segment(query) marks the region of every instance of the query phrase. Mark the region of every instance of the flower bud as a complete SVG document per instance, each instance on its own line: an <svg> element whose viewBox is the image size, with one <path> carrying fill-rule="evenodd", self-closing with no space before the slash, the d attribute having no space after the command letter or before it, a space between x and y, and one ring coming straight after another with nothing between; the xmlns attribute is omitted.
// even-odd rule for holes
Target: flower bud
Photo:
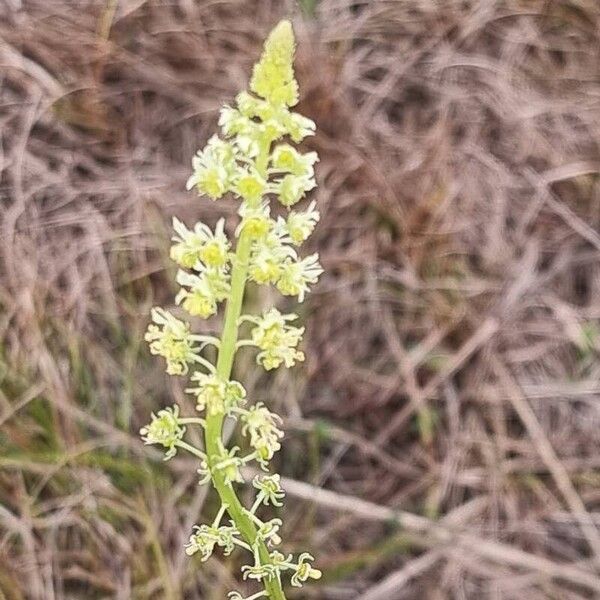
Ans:
<svg viewBox="0 0 600 600"><path fill-rule="evenodd" d="M292 65L295 51L295 42L292 27L290 21L284 20L275 27L266 40L263 53L259 61L254 68L250 84L251 90L274 105L281 105L294 106L298 101L298 87L295 79Z"/></svg>
<svg viewBox="0 0 600 600"><path fill-rule="evenodd" d="M310 578L315 579L320 579L322 575L321 571L313 568L309 561L314 561L314 557L308 553L301 554L293 576L291 578L292 586L299 587Z"/></svg>

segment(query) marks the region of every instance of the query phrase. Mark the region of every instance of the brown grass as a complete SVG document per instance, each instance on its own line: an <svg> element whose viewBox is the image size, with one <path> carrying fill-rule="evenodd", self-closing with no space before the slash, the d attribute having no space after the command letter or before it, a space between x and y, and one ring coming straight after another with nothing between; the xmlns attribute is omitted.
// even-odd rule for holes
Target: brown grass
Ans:
<svg viewBox="0 0 600 600"><path fill-rule="evenodd" d="M176 399L192 410L178 383L168 379L141 340L151 304L173 302L172 267L166 259L170 217L213 219L228 203L214 205L183 192L191 156L214 129L218 107L244 85L265 33L282 14L294 14L299 40L298 73L304 93L301 110L316 120L320 134L309 143L320 152L318 200L324 217L314 241L328 272L304 309L309 333L305 368L259 380L245 364L247 385L287 416L287 443L278 464L288 481L286 550L312 549L326 577L292 598L391 600L597 598L600 594L600 385L600 147L600 5L594 0L498 0L494 2L406 0L336 0L304 1L305 18L292 2L261 1L131 0L126 1L4 0L0 4L0 470L0 598L9 600L126 599L218 599L233 587L240 556L200 564L185 557L181 548L193 524L214 512L214 498L197 485L193 462L180 457L165 464L135 434L149 412Z"/></svg>

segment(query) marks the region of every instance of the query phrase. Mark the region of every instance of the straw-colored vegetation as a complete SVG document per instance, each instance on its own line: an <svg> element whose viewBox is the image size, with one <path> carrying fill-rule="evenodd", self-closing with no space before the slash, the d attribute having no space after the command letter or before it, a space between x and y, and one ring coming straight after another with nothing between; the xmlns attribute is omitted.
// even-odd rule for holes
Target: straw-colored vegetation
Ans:
<svg viewBox="0 0 600 600"><path fill-rule="evenodd" d="M209 521L218 509L217 498L197 483L197 462L179 454L169 462L137 437L147 415L175 402L192 415L195 404L176 380L165 375L142 341L151 305L173 308L175 268L168 257L171 218L214 223L224 209L235 220L236 203L202 203L184 190L191 158L215 130L220 105L244 87L265 35L282 16L292 16L298 39L296 70L302 92L298 110L315 121L320 134L303 145L320 153L316 199L323 215L307 251L318 251L326 272L303 307L306 361L300 369L266 377L248 363L238 363L249 397L263 399L284 418L286 443L274 461L286 490L284 552L311 551L324 577L298 591L286 590L288 598L388 600L495 599L530 600L599 598L600 592L600 398L598 353L600 349L600 7L595 0L498 0L490 2L409 0L225 1L163 0L4 0L0 5L0 581L1 599L221 600L231 588L244 558L238 553L201 562L183 551L193 523Z"/></svg>

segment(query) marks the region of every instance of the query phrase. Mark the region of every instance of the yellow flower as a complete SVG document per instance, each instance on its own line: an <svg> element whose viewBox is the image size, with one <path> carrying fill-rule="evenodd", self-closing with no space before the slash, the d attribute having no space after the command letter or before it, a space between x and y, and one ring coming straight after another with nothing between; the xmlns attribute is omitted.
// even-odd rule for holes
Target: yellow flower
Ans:
<svg viewBox="0 0 600 600"><path fill-rule="evenodd" d="M263 284L276 283L281 276L282 266L287 259L295 258L297 253L289 246L285 245L278 232L273 231L262 239L256 242L250 259L249 272L250 279L259 284Z"/></svg>
<svg viewBox="0 0 600 600"><path fill-rule="evenodd" d="M306 177L313 177L314 173L313 165L319 160L316 152L311 152L304 154L299 153L295 148L287 144L281 144L276 146L272 154L271 161L274 168L285 171L297 176Z"/></svg>
<svg viewBox="0 0 600 600"><path fill-rule="evenodd" d="M238 175L235 189L236 193L251 205L255 205L262 197L266 186L266 182L256 171L250 170L241 170Z"/></svg>
<svg viewBox="0 0 600 600"><path fill-rule="evenodd" d="M194 172L187 182L186 186L188 190L196 187L199 193L209 196L213 200L220 198L230 189L232 176L235 169L235 149L229 142L221 140L216 136L212 136L205 148L197 153L192 160Z"/></svg>
<svg viewBox="0 0 600 600"><path fill-rule="evenodd" d="M265 203L257 207L248 205L244 203L240 208L239 213L242 218L241 222L235 233L238 237L243 229L246 231L256 240L260 240L265 237L276 223L270 218L270 210L268 204Z"/></svg>
<svg viewBox="0 0 600 600"><path fill-rule="evenodd" d="M302 212L290 211L286 220L280 219L278 225L286 230L293 244L298 245L302 244L312 233L320 217L319 212L314 209L316 204L313 200L306 210Z"/></svg>
<svg viewBox="0 0 600 600"><path fill-rule="evenodd" d="M173 226L176 234L172 239L174 243L170 252L171 259L186 268L195 268L200 260L207 266L218 267L225 267L229 261L229 255L230 243L224 232L224 219L218 219L214 234L207 225L200 222L196 224L193 231L188 230L182 222L174 217Z"/></svg>
<svg viewBox="0 0 600 600"><path fill-rule="evenodd" d="M225 135L228 136L243 134L247 135L249 133L253 130L253 123L251 119L243 114L238 110L229 106L226 106L221 109L218 123Z"/></svg>
<svg viewBox="0 0 600 600"><path fill-rule="evenodd" d="M255 476L252 483L255 488L260 491L257 497L260 497L263 504L267 505L272 504L273 506L280 507L284 505L281 501L285 496L285 493L281 487L280 482L280 477L277 473L272 475L264 476Z"/></svg>
<svg viewBox="0 0 600 600"><path fill-rule="evenodd" d="M242 435L250 435L250 444L254 449L258 451L261 461L265 461L270 460L273 456L281 447L279 441L284 435L277 425L281 424L282 420L278 415L268 410L264 404L260 402L241 415L241 419L243 423L242 430Z"/></svg>
<svg viewBox="0 0 600 600"><path fill-rule="evenodd" d="M185 427L180 426L178 421L179 413L179 407L175 404L173 408L166 408L159 411L156 416L153 412L151 422L139 430L145 444L158 444L163 446L168 450L164 460L171 458L176 454L177 444L182 438L185 432Z"/></svg>
<svg viewBox="0 0 600 600"><path fill-rule="evenodd" d="M193 388L188 388L184 391L196 395L197 403L196 409L199 411L207 410L209 414L229 413L232 409L237 407L245 402L246 392L243 386L238 381L226 381L215 374L207 374L197 371L192 375L191 380L199 385Z"/></svg>
<svg viewBox="0 0 600 600"><path fill-rule="evenodd" d="M294 365L296 361L304 361L304 354L296 349L304 332L304 327L298 328L288 325L287 322L297 319L297 315L293 314L282 315L277 309L273 308L263 313L262 317L245 317L256 325L251 333L252 341L261 351L257 356L257 362L267 370L275 369L283 363L288 368Z"/></svg>
<svg viewBox="0 0 600 600"><path fill-rule="evenodd" d="M317 282L318 278L323 271L318 261L318 255L314 254L298 261L286 260L281 267L281 272L276 284L277 288L283 295L298 296L299 302L303 302L305 294L309 289L309 284L313 284Z"/></svg>
<svg viewBox="0 0 600 600"><path fill-rule="evenodd" d="M205 242L205 236L203 230L191 231L180 221L174 217L173 220L173 228L176 234L172 239L174 243L170 250L170 255L171 259L181 266L187 268L192 268L199 259L201 250Z"/></svg>
<svg viewBox="0 0 600 600"><path fill-rule="evenodd" d="M167 373L173 375L185 375L188 371L188 363L194 361L198 355L197 348L195 347L189 324L177 319L169 312L156 306L151 312L153 323L149 325L144 339L149 343L151 353L163 356L167 363Z"/></svg>
<svg viewBox="0 0 600 600"><path fill-rule="evenodd" d="M295 570L295 572L291 579L292 586L299 587L310 578L318 580L322 575L321 571L313 568L309 561L314 561L314 557L308 553L305 552L300 555Z"/></svg>
<svg viewBox="0 0 600 600"><path fill-rule="evenodd" d="M176 303L181 305L190 315L205 318L209 317L217 312L217 304L228 297L230 290L229 277L223 268L210 267L202 270L199 275L191 274L181 270L177 274L176 280L182 287L175 299Z"/></svg>
<svg viewBox="0 0 600 600"><path fill-rule="evenodd" d="M199 552L201 557L201 561L206 561L212 555L215 544L223 548L225 556L230 555L234 548L234 537L240 534L235 526L216 526L203 524L199 526L194 526L194 533L189 537L189 542L185 547L186 555L191 556Z"/></svg>
<svg viewBox="0 0 600 600"><path fill-rule="evenodd" d="M289 112L283 116L282 124L288 134L295 143L299 143L306 137L314 135L316 127L315 123L312 120L297 113Z"/></svg>
<svg viewBox="0 0 600 600"><path fill-rule="evenodd" d="M278 183L278 194L279 200L284 206L289 207L297 203L305 196L306 192L312 190L316 185L314 179L307 177L298 176L291 174L287 174Z"/></svg>

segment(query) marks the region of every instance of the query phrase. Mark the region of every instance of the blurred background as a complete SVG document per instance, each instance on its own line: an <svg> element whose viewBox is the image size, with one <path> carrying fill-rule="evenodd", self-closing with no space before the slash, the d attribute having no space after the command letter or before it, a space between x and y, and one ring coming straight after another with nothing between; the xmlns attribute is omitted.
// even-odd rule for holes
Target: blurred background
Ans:
<svg viewBox="0 0 600 600"><path fill-rule="evenodd" d="M184 191L193 154L215 130L219 107L244 88L267 31L283 16L292 17L298 38L297 73L302 93L299 110L317 122L318 134L305 145L319 152L317 199L323 218L311 242L327 271L300 311L307 327L306 364L267 376L242 361L237 370L253 398L266 401L285 417L286 442L276 461L289 494L283 511L285 551L311 550L325 576L288 598L395 600L600 598L600 324L600 6L596 0L93 0L0 0L0 599L218 600L237 588L240 555L200 562L182 552L193 524L211 518L217 501L197 480L195 461L179 455L168 463L136 434L152 412L175 401L193 412L182 381L165 375L162 360L150 356L143 338L151 305L172 306L176 287L168 252L172 215L190 223L236 213L231 202L210 203Z"/></svg>

